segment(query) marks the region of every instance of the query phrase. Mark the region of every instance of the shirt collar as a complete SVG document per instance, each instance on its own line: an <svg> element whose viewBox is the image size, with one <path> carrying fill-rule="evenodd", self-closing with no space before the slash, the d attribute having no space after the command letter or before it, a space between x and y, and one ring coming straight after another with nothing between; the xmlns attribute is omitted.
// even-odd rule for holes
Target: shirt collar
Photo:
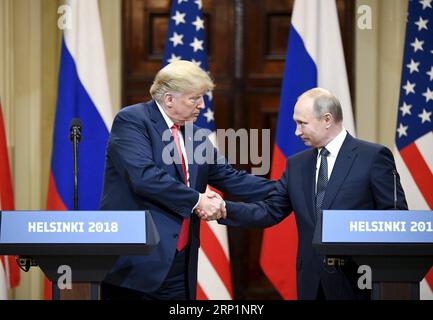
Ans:
<svg viewBox="0 0 433 320"><path fill-rule="evenodd" d="M330 152L330 156L337 157L338 154L345 139L347 135L347 132L345 128L343 127L341 132L325 146L328 151ZM318 155L319 155L322 148L321 148L319 149L318 150Z"/></svg>
<svg viewBox="0 0 433 320"><path fill-rule="evenodd" d="M171 129L174 124L174 123L168 116L164 110L156 100L155 101L155 102L165 121L168 127L169 128Z"/></svg>

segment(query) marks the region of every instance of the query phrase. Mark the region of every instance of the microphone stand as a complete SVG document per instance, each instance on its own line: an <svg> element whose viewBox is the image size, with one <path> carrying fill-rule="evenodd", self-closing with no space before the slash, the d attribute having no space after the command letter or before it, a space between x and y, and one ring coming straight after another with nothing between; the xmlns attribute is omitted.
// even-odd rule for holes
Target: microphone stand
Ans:
<svg viewBox="0 0 433 320"><path fill-rule="evenodd" d="M73 118L70 123L70 133L69 138L72 144L73 150L73 177L74 175L73 181L74 184L73 189L73 210L78 210L78 144L81 140L81 130L82 126L80 118ZM52 296L53 300L60 300L60 290L58 286L52 283Z"/></svg>
<svg viewBox="0 0 433 320"><path fill-rule="evenodd" d="M397 210L397 183L396 178L397 174L396 170L394 170L392 171L394 182L393 180L394 184L394 209Z"/></svg>
<svg viewBox="0 0 433 320"><path fill-rule="evenodd" d="M70 135L70 139L72 143L73 147L73 173L74 177L73 198L73 210L78 210L78 144L81 140L81 121L78 119L73 119L71 122Z"/></svg>

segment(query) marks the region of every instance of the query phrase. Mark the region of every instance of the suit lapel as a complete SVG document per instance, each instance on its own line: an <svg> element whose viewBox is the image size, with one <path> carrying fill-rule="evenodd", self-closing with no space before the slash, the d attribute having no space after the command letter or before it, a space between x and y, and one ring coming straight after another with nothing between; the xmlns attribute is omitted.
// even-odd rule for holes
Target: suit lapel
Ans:
<svg viewBox="0 0 433 320"><path fill-rule="evenodd" d="M185 143L185 149L187 154L188 162L188 167L190 187L195 189L196 185L198 166L194 161L194 149L195 151L198 143L200 143L194 140L194 127L192 124L188 124L185 126L185 130L182 131Z"/></svg>
<svg viewBox="0 0 433 320"><path fill-rule="evenodd" d="M305 198L308 209L309 215L313 222L315 221L315 212L314 208L315 204L315 179L317 152L315 149L311 149L310 154L307 159L304 163L302 169L302 175L301 179Z"/></svg>
<svg viewBox="0 0 433 320"><path fill-rule="evenodd" d="M165 133L168 128L166 123L155 102L155 101L152 100L148 105L151 120L152 120L154 124L156 129L161 137L161 139L165 145L169 145L172 141L173 143L173 138L167 139L167 134L169 133Z"/></svg>
<svg viewBox="0 0 433 320"><path fill-rule="evenodd" d="M329 181L327 185L323 205L323 209L327 209L331 208L333 202L340 188L347 176L350 170L357 155L355 151L357 147L355 139L349 134L347 134L346 138L340 150L338 155Z"/></svg>
<svg viewBox="0 0 433 320"><path fill-rule="evenodd" d="M167 124L164 119L155 102L152 100L149 105L148 104L151 119L154 123L156 129L161 137L162 142L167 146L171 145L169 150L174 149L170 153L173 159L180 159L173 136L172 137L171 132L168 128ZM181 181L185 181L184 177L182 167L180 163L176 163L175 166L178 173Z"/></svg>

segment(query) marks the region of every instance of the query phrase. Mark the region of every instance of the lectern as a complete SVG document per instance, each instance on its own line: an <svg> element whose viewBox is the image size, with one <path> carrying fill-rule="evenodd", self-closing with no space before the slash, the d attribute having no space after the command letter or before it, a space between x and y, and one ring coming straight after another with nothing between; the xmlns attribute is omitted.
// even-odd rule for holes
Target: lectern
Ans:
<svg viewBox="0 0 433 320"><path fill-rule="evenodd" d="M159 236L149 211L1 211L0 216L0 255L16 255L24 263L38 265L47 277L53 284L53 299L88 298L97 299L99 295L98 285L114 265L118 257L122 255L147 255L159 242ZM68 271L73 284L71 290L58 290L58 280Z"/></svg>
<svg viewBox="0 0 433 320"><path fill-rule="evenodd" d="M371 271L372 291L372 299L419 299L419 283L433 265L433 211L403 211L391 210L381 211L359 210L324 210L318 219L313 240L313 245L319 253L329 257L342 256L350 257L359 265L369 267Z"/></svg>

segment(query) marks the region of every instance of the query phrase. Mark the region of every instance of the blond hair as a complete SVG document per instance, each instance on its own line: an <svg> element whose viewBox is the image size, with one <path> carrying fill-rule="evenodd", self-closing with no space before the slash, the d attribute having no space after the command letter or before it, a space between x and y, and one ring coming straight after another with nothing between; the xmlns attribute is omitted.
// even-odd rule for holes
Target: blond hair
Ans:
<svg viewBox="0 0 433 320"><path fill-rule="evenodd" d="M188 93L196 91L206 91L211 90L215 87L214 83L206 71L205 71L192 62L184 60L179 60L172 62L164 67L157 73L150 89L150 93L153 99L161 103L164 94L168 92L173 93Z"/></svg>

